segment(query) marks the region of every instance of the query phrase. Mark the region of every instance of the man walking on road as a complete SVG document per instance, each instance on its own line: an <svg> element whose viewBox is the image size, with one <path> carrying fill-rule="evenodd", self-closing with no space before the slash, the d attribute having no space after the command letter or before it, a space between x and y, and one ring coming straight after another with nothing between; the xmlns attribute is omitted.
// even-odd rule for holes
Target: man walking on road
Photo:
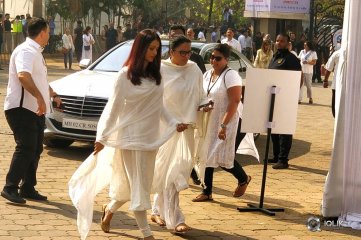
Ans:
<svg viewBox="0 0 361 240"><path fill-rule="evenodd" d="M293 54L288 50L289 40L289 36L286 34L279 34L276 39L276 45L277 51L271 61L268 69L290 70L297 71L301 71L301 67L299 59ZM276 169L286 169L289 167L288 162L288 157L292 144L292 135L288 134L271 134L273 145L273 150L274 158L269 160L269 163L277 163L271 168ZM290 79L290 81L294 81L298 79Z"/></svg>
<svg viewBox="0 0 361 240"><path fill-rule="evenodd" d="M48 43L49 37L49 27L46 21L41 18L33 18L28 25L28 37L25 42L16 47L11 56L9 66L9 80L4 105L6 119L13 133L16 144L15 151L13 155L9 170L6 177L6 183L0 195L11 202L23 204L26 202L24 198L43 201L48 199L35 190L35 186L37 183L36 174L40 157L43 150L43 143L45 119L44 115L50 111L50 96L56 104L56 108L61 106L61 100L52 89L49 85L47 79L47 70L42 53L44 46ZM20 191L18 191L20 184Z"/></svg>
<svg viewBox="0 0 361 240"><path fill-rule="evenodd" d="M77 22L77 26L74 30L74 37L73 41L75 46L75 50L76 56L78 63L80 62L82 56L83 42L82 36L83 34L83 30L82 23L79 19Z"/></svg>

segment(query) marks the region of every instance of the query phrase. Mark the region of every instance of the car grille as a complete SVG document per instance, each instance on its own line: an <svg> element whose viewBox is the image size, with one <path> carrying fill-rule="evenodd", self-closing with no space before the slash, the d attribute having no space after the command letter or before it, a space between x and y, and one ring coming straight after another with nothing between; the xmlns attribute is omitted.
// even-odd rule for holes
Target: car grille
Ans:
<svg viewBox="0 0 361 240"><path fill-rule="evenodd" d="M73 96L59 95L63 103L63 112L67 114L82 117L100 117L101 114L108 100L103 98L91 97L88 96L84 97L77 97Z"/></svg>

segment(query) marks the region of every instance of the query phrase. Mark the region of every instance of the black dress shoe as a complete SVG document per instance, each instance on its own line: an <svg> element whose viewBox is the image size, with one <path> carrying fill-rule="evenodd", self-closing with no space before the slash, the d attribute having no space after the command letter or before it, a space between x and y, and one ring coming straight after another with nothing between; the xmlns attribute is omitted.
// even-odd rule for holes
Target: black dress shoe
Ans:
<svg viewBox="0 0 361 240"><path fill-rule="evenodd" d="M24 198L29 199L41 201L46 201L47 199L47 197L43 195L41 195L38 191L34 190L30 192L27 192L20 190L20 194L19 195Z"/></svg>
<svg viewBox="0 0 361 240"><path fill-rule="evenodd" d="M10 192L6 190L4 190L1 192L1 196L10 201L14 203L25 204L26 202L26 200L19 196L18 192L16 191L10 191Z"/></svg>
<svg viewBox="0 0 361 240"><path fill-rule="evenodd" d="M198 176L195 170L193 169L192 168L191 176L192 180L195 185L200 185L201 183L201 182L198 178Z"/></svg>
<svg viewBox="0 0 361 240"><path fill-rule="evenodd" d="M287 163L279 162L271 167L274 169L287 169L289 166L289 164Z"/></svg>
<svg viewBox="0 0 361 240"><path fill-rule="evenodd" d="M277 163L278 161L278 159L276 158L272 158L274 159L268 159L268 163Z"/></svg>

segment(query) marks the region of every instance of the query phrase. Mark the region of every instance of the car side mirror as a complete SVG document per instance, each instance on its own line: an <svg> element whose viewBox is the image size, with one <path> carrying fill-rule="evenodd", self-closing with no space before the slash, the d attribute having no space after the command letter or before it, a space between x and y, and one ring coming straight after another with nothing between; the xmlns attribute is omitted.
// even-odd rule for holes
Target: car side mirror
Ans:
<svg viewBox="0 0 361 240"><path fill-rule="evenodd" d="M247 68L245 67L241 67L241 69L240 67L238 71L242 73L242 72L246 72L247 70Z"/></svg>
<svg viewBox="0 0 361 240"><path fill-rule="evenodd" d="M79 63L79 67L82 69L86 69L91 63L91 60L89 59L82 59Z"/></svg>

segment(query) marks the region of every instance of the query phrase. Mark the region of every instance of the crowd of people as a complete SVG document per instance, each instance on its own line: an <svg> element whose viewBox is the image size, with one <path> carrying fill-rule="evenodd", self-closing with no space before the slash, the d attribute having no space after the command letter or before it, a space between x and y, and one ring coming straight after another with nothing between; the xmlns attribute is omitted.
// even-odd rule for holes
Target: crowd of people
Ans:
<svg viewBox="0 0 361 240"><path fill-rule="evenodd" d="M280 70L303 71L300 87L306 84L309 103L313 103L311 86L313 70L318 58L312 42L305 40L301 49L291 50L296 44L292 34L278 34L274 42L270 36L257 33L253 42L247 29L235 40L235 31L231 28L227 29L225 38L214 48L210 57L211 69L205 70L203 59L190 49L195 33L192 28L185 29L182 25L174 25L169 28L168 36L171 40L168 60L161 60L161 33L153 29L146 29L137 33L128 58L119 73L111 95L99 120L94 151L77 169L69 182L69 194L78 212L78 227L83 240L87 235L90 228L95 195L109 185L110 202L102 205L101 230L109 232L113 215L125 203L130 201L129 210L133 211L136 221L144 239L154 239L148 223L146 210L152 209L151 220L160 225L179 233L190 231L191 227L186 224L184 215L181 211L179 193L189 187L188 180L194 167L198 172L193 177L202 183L202 191L192 202L213 201L212 192L214 169L220 167L234 176L237 182L232 197L242 197L252 179L235 159L235 152L247 133L241 132L242 114L242 79L236 71L227 66L232 48L236 49L252 60L255 67ZM27 39L14 49L10 58L8 91L5 100L5 115L16 141L16 147L1 195L9 201L22 204L28 199L44 201L48 199L36 190L36 173L42 149L44 114L50 111L50 101L54 102L54 108L60 107L62 101L47 82L46 67L42 54L51 37L52 25L50 19L34 18L27 19ZM92 59L92 46L95 42L89 26L84 28L79 20L73 32L67 27L62 38L65 68L71 69L74 50L78 61L82 59ZM288 157L292 144L292 134L272 134L274 158L269 160L274 169L288 169ZM126 33L115 29L111 22L104 30L105 48L110 49L128 37ZM331 72L335 64L331 62L327 68ZM150 197L151 192L156 193L152 204ZM198 38L206 38L202 31Z"/></svg>

